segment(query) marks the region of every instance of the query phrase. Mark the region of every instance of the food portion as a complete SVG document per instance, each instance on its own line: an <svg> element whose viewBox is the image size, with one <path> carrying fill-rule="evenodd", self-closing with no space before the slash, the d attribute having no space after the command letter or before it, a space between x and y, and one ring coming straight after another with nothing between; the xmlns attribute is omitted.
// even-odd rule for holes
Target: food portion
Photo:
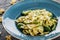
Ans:
<svg viewBox="0 0 60 40"><path fill-rule="evenodd" d="M35 36L40 35L45 35L49 33L54 30L55 30L57 23L57 18L50 12L45 9L38 9L34 10L30 10L24 11L22 13L23 15L19 17L16 21L17 27L20 29L22 29L22 32L27 35Z"/></svg>
<svg viewBox="0 0 60 40"><path fill-rule="evenodd" d="M16 3L18 1L16 0L11 0L10 4L12 5Z"/></svg>
<svg viewBox="0 0 60 40"><path fill-rule="evenodd" d="M5 35L6 40L12 40L11 35L7 35L6 37Z"/></svg>
<svg viewBox="0 0 60 40"><path fill-rule="evenodd" d="M0 15L0 24L2 21L2 17Z"/></svg>
<svg viewBox="0 0 60 40"><path fill-rule="evenodd" d="M0 15L2 15L5 11L5 9L1 8L0 9Z"/></svg>

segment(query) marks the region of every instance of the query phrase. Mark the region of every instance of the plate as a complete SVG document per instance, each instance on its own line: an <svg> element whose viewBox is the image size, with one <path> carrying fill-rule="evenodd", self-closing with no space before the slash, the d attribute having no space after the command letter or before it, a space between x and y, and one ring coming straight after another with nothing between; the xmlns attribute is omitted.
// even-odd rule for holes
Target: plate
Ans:
<svg viewBox="0 0 60 40"><path fill-rule="evenodd" d="M52 38L53 38L58 35L60 34L60 5L57 3L52 1L46 0L31 0L27 1L19 2L12 6L7 10L6 11L3 15L3 18L2 23L6 31L14 37L19 38L17 39L30 40L46 40ZM55 16L56 14L57 20L58 18L58 23L56 28L57 29L48 34L43 36L30 36L23 34L16 28L15 21L18 16L21 16L21 12L24 10L29 10L30 9L45 9L52 12Z"/></svg>

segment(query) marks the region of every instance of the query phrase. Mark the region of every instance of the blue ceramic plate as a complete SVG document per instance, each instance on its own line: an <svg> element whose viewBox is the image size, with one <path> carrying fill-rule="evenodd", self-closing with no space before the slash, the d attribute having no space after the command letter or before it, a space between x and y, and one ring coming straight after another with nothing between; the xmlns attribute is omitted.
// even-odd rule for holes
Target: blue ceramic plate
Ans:
<svg viewBox="0 0 60 40"><path fill-rule="evenodd" d="M27 1L19 2L12 6L5 12L3 16L3 20L2 23L6 31L13 36L19 39L28 40L46 40L54 37L60 34L60 5L58 3L48 0L31 0ZM56 15L58 19L58 23L56 28L57 29L48 34L43 36L30 36L22 34L16 27L15 22L16 18L20 15L23 10L29 10L30 9L45 9L49 11L50 11Z"/></svg>

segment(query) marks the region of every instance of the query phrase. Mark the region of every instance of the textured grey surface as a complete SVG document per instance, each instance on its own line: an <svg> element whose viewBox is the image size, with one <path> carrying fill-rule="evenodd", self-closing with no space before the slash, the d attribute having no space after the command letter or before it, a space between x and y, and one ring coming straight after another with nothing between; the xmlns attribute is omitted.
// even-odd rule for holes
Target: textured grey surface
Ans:
<svg viewBox="0 0 60 40"><path fill-rule="evenodd" d="M11 6L10 3L11 0L0 0L0 8L4 8L5 10L5 12L8 8L9 7ZM5 36L9 35L5 30L3 27L2 23L0 23L0 30L2 33L0 36L0 40L6 40ZM12 40L19 40L17 39L13 37L12 36ZM17 0L17 2L19 1L21 0ZM0 16L2 16L1 14Z"/></svg>
<svg viewBox="0 0 60 40"><path fill-rule="evenodd" d="M0 8L4 8L5 10L9 7L11 6L10 3L11 0L0 0ZM2 33L0 37L0 40L6 40L5 37L7 35L9 35L5 30L3 27L2 23L0 23L0 30ZM12 36L12 40L19 40L17 39L13 37ZM60 40L60 36L59 38L53 39L56 40ZM54 0L56 1L60 3L60 0ZM21 0L17 0L17 2L19 1ZM2 16L1 14L0 16Z"/></svg>

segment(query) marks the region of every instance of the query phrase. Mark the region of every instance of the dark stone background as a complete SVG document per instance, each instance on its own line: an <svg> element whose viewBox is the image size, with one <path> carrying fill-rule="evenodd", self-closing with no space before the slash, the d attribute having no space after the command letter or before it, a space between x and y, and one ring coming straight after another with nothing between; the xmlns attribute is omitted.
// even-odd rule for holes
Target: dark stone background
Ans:
<svg viewBox="0 0 60 40"><path fill-rule="evenodd" d="M10 2L12 0L0 0L0 8L4 8L6 10L10 5L11 7ZM5 37L5 36L9 35L5 30L3 27L2 23L0 23L0 30L2 33L0 36L0 40L6 40ZM53 40L60 40L60 37L57 38ZM13 37L12 38L12 39L13 40L19 40ZM57 0L57 2L60 2L60 0ZM19 1L21 0L17 0L17 2ZM0 16L2 16L1 14Z"/></svg>
<svg viewBox="0 0 60 40"><path fill-rule="evenodd" d="M10 1L12 0L0 0L0 8L1 8L5 9L6 12L6 9L7 9L11 6ZM0 30L2 33L0 36L0 40L6 40L5 36L9 35L11 35L7 33L3 27L2 23L0 23ZM12 40L19 40L17 39L13 37L12 38L11 36ZM21 0L17 0L17 2L19 1ZM1 14L0 16L2 16Z"/></svg>

